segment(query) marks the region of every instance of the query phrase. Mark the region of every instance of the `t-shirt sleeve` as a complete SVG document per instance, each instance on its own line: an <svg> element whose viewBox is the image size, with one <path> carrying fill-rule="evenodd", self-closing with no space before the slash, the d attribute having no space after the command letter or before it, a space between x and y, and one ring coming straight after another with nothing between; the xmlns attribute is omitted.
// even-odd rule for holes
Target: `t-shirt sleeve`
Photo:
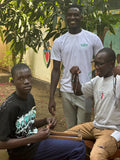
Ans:
<svg viewBox="0 0 120 160"><path fill-rule="evenodd" d="M5 141L13 137L12 136L12 135L15 129L15 122L18 112L19 112L18 107L9 105L9 104L4 102L0 107L0 139L1 141Z"/></svg>
<svg viewBox="0 0 120 160"><path fill-rule="evenodd" d="M61 61L61 53L60 44L58 39L56 39L53 44L52 49L51 55L51 59L59 61Z"/></svg>
<svg viewBox="0 0 120 160"><path fill-rule="evenodd" d="M94 86L96 82L96 79L99 77L96 77L92 79L88 82L83 84L82 85L82 89L81 87L82 92L85 96L85 97L89 98L87 97L93 97L94 95Z"/></svg>
<svg viewBox="0 0 120 160"><path fill-rule="evenodd" d="M103 48L103 46L102 42L98 36L96 34L96 38L94 42L95 42L94 47L94 57L98 52L99 50Z"/></svg>

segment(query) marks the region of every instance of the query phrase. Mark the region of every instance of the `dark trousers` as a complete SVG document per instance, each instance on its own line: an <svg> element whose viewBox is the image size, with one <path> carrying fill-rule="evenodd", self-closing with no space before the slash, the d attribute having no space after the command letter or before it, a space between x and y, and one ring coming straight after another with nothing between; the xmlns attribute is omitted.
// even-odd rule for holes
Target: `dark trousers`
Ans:
<svg viewBox="0 0 120 160"><path fill-rule="evenodd" d="M36 153L34 157L34 160L85 160L85 151L86 153L85 148L84 141L67 140L59 139L47 139L42 141L41 141L38 148Z"/></svg>

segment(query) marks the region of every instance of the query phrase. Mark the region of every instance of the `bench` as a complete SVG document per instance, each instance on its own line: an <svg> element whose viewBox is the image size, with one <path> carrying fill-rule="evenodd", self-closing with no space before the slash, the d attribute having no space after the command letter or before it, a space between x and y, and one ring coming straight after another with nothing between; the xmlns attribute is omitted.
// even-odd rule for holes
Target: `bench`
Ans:
<svg viewBox="0 0 120 160"><path fill-rule="evenodd" d="M1 148L0 153L0 160L9 160L9 156L8 155L7 150L2 150Z"/></svg>
<svg viewBox="0 0 120 160"><path fill-rule="evenodd" d="M90 159L89 156L92 148L94 144L94 141L90 140L84 140L86 148L86 160L89 160ZM120 158L120 149L118 149L114 155L107 160L114 160L116 158Z"/></svg>

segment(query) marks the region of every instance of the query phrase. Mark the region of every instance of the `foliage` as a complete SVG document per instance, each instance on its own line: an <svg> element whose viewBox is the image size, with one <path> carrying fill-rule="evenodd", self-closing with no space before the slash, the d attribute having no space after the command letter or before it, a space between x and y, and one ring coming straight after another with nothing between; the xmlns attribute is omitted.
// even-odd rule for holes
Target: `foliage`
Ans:
<svg viewBox="0 0 120 160"><path fill-rule="evenodd" d="M96 30L97 32L97 34L101 39L104 44L104 37L107 30L108 30L112 33L115 34L114 30L113 25L116 25L118 21L119 23L120 21L120 19L118 15L112 15L112 13L110 11L111 6L109 5L108 0L97 0L94 2L90 2L90 3L85 10L84 15L84 19L85 19L84 23L85 23L84 27L88 30L92 31Z"/></svg>
<svg viewBox="0 0 120 160"><path fill-rule="evenodd" d="M45 47L46 47L50 38L56 39L59 36L67 31L67 26L65 22L65 13L67 8L70 3L74 3L79 4L82 8L83 20L82 27L85 29L92 31L96 30L98 35L102 40L104 43L104 37L106 30L110 30L114 35L114 32L113 25L117 23L119 21L119 17L116 15L112 15L109 10L110 8L109 3L108 5L108 0L49 0L51 1L45 0L0 0L0 34L2 38L2 36L1 31L3 31L4 37L4 42L9 43L9 41L11 45L10 49L12 50L12 57L14 64L20 62L22 59L23 55L26 51L27 47L31 47L36 53L43 42ZM42 28L46 28L46 33L42 33ZM16 58L20 54L18 62ZM1 26L5 26L5 27L1 29Z"/></svg>
<svg viewBox="0 0 120 160"><path fill-rule="evenodd" d="M56 38L67 31L67 27L65 23L65 13L66 9L70 3L75 3L81 6L82 10L83 20L82 24L81 24L83 28L93 32L94 31L96 30L97 34L101 39L104 44L104 37L107 30L110 30L111 33L115 34L113 27L117 22L120 22L120 18L116 15L112 15L110 12L110 7L108 1L108 0L71 0L66 0L62 1L58 0L57 2L56 0L50 11L46 17L45 21L44 21L46 25L47 25L48 30L47 31L48 33L44 40L48 41L52 36L54 41ZM48 23L45 22L50 22ZM62 25L63 24L65 25Z"/></svg>
<svg viewBox="0 0 120 160"><path fill-rule="evenodd" d="M21 4L19 8L17 8L17 4L16 1L13 0L8 2L7 0L3 1L5 2L1 1L0 10L0 26L4 26L2 29L4 36L4 42L9 43L10 41L10 48L12 51L12 59L14 64L22 61L24 51L25 52L27 48L27 46L28 46L34 49L35 52L37 52L37 48L38 50L41 45L42 41L42 35L41 28L42 26L31 19L30 20L31 10L28 11L28 8L30 8L30 2L23 1L22 6ZM19 59L15 57L18 57L19 54ZM26 11L27 9L27 13Z"/></svg>

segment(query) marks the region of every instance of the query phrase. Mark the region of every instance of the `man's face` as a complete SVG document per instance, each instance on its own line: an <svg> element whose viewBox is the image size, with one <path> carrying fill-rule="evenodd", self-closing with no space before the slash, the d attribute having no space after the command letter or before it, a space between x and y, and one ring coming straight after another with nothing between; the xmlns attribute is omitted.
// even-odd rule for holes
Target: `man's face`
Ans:
<svg viewBox="0 0 120 160"><path fill-rule="evenodd" d="M108 77L112 75L113 65L113 61L110 61L106 53L104 52L100 52L102 53L98 53L95 58L95 62L94 60L95 64L96 74L100 77L104 77L104 78Z"/></svg>
<svg viewBox="0 0 120 160"><path fill-rule="evenodd" d="M16 92L18 96L19 94L19 96L24 98L25 97L29 94L27 93L30 93L32 86L32 82L31 84L32 78L32 77L30 69L26 68L25 69L17 70L14 75L13 80L13 82L16 87Z"/></svg>
<svg viewBox="0 0 120 160"><path fill-rule="evenodd" d="M72 8L68 9L68 11L66 17L67 23L70 29L73 28L80 28L81 21L81 17L80 10L77 8Z"/></svg>

